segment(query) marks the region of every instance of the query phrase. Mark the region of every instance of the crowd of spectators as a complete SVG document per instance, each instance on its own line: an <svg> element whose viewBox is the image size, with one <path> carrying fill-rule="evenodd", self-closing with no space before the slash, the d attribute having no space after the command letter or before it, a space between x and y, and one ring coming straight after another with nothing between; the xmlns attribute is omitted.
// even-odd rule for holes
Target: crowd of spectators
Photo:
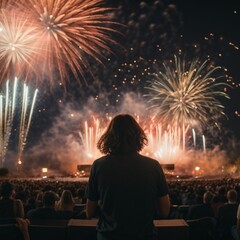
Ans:
<svg viewBox="0 0 240 240"><path fill-rule="evenodd" d="M211 218L214 222L216 239L225 240L232 239L231 230L233 226L237 224L237 218L238 206L240 202L240 179L222 178L223 179L207 180L207 179L183 181L173 181L169 182L171 204L177 206L177 211L172 212L171 217L174 218L183 218L186 220L200 219L201 218L207 217ZM239 211L240 214L240 208Z"/></svg>
<svg viewBox="0 0 240 240"><path fill-rule="evenodd" d="M84 207L78 207L86 204L85 193L87 186L87 182L77 181L58 181L54 180L50 181L44 180L4 180L0 181L1 187L0 212L0 218L12 218L29 219L30 221L34 219L58 219L85 218ZM222 179L209 180L205 179L183 180L172 180L168 181L169 189L169 194L171 201L172 208L168 218L172 219L177 218L183 218L186 220L192 220L207 217L212 218L215 222L215 229L216 239L222 239L226 240L231 239L231 229L233 225L237 225L237 216L238 206L240 202L240 179Z"/></svg>

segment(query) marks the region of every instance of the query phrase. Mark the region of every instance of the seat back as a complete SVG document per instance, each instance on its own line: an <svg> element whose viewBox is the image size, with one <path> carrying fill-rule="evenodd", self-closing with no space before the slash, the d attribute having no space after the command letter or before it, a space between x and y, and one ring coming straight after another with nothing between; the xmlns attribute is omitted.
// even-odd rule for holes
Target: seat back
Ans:
<svg viewBox="0 0 240 240"><path fill-rule="evenodd" d="M67 238L67 230L66 226L60 226L42 225L29 225L29 231L30 239L33 240L54 240L52 239L61 240L66 240Z"/></svg>
<svg viewBox="0 0 240 240"><path fill-rule="evenodd" d="M55 219L57 220L51 219L32 219L29 228L30 239L33 240L51 240L55 239L60 240L66 240L67 238L67 228L68 220L61 220Z"/></svg>
<svg viewBox="0 0 240 240"><path fill-rule="evenodd" d="M56 219L31 219L30 221L31 225L37 225L52 226L65 226L65 228L68 224L69 220L65 219L60 219L62 220Z"/></svg>
<svg viewBox="0 0 240 240"><path fill-rule="evenodd" d="M215 238L216 220L213 218L209 217L199 218L201 219L188 220L186 221L189 226L189 240L214 240Z"/></svg>
<svg viewBox="0 0 240 240"><path fill-rule="evenodd" d="M179 205L177 211L178 212L177 217L179 219L185 219L185 220L187 219L188 211L190 206L188 205Z"/></svg>
<svg viewBox="0 0 240 240"><path fill-rule="evenodd" d="M75 204L74 208L73 209L74 213L78 213L82 211L86 208L86 204Z"/></svg>
<svg viewBox="0 0 240 240"><path fill-rule="evenodd" d="M97 233L96 229L97 221L99 220L86 220L74 219L70 219L68 226L68 240L80 240L78 239L85 240L97 240Z"/></svg>
<svg viewBox="0 0 240 240"><path fill-rule="evenodd" d="M0 235L2 240L23 240L23 238L22 234L20 230L17 226L16 224L1 224L0 227Z"/></svg>
<svg viewBox="0 0 240 240"><path fill-rule="evenodd" d="M172 205L170 209L170 212L168 218L171 219L177 219L178 217L178 207L180 206L176 205Z"/></svg>
<svg viewBox="0 0 240 240"><path fill-rule="evenodd" d="M235 224L231 229L231 234L233 238L233 240L240 240L240 231Z"/></svg>

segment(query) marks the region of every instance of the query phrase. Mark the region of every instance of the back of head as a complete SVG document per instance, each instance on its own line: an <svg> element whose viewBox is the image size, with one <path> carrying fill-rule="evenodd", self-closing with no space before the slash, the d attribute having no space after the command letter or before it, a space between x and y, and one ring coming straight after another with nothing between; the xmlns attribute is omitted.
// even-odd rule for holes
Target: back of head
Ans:
<svg viewBox="0 0 240 240"><path fill-rule="evenodd" d="M232 189L230 189L227 193L227 198L229 203L236 203L237 199L237 194L236 190Z"/></svg>
<svg viewBox="0 0 240 240"><path fill-rule="evenodd" d="M53 208L55 204L56 198L56 196L54 192L50 191L46 191L43 195L43 200L42 198L43 202L43 205L44 207Z"/></svg>
<svg viewBox="0 0 240 240"><path fill-rule="evenodd" d="M10 197L12 194L14 188L12 184L10 182L6 181L2 183L1 186L1 196L4 197Z"/></svg>
<svg viewBox="0 0 240 240"><path fill-rule="evenodd" d="M214 195L213 199L213 203L221 203L221 199L219 195Z"/></svg>
<svg viewBox="0 0 240 240"><path fill-rule="evenodd" d="M85 193L85 189L81 188L77 189L77 190L76 194L77 192L77 197L80 198L84 198Z"/></svg>
<svg viewBox="0 0 240 240"><path fill-rule="evenodd" d="M69 190L64 190L62 193L60 200L62 204L70 204L74 203L73 197L71 191Z"/></svg>
<svg viewBox="0 0 240 240"><path fill-rule="evenodd" d="M141 151L143 147L147 142L147 138L145 133L133 117L127 114L120 114L113 118L108 127L105 133L103 134L98 142L97 146L100 151L105 154L115 153L120 154L131 153L135 153Z"/></svg>
<svg viewBox="0 0 240 240"><path fill-rule="evenodd" d="M212 203L213 198L213 194L210 192L208 191L204 193L203 198L203 203L208 204Z"/></svg>

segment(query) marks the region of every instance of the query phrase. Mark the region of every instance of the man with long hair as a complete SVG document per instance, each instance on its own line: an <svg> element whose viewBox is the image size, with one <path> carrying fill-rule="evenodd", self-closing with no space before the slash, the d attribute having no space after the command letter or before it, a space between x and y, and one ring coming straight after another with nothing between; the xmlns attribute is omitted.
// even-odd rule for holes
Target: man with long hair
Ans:
<svg viewBox="0 0 240 240"><path fill-rule="evenodd" d="M97 227L98 235L98 240L151 240L155 239L155 233L153 224L153 220L156 214L161 217L167 217L169 213L170 205L167 185L164 174L160 165L157 161L139 154L142 149L147 143L147 138L143 130L132 116L124 113L113 118L107 129L98 142L97 147L105 156L94 161L91 170L88 187L86 213L88 219L94 216L97 205L99 205L99 219Z"/></svg>

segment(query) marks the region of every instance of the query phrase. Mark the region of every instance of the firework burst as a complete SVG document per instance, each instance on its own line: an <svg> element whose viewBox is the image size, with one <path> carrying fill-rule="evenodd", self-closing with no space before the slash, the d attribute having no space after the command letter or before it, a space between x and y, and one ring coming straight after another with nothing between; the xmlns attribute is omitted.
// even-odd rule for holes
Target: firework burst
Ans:
<svg viewBox="0 0 240 240"><path fill-rule="evenodd" d="M182 126L187 126L195 124L207 125L211 118L215 123L220 114L224 115L223 111L224 107L218 99L221 97L229 98L227 94L223 91L221 91L221 88L228 86L226 83L217 81L221 76L214 77L214 73L221 68L219 67L207 67L207 61L201 63L197 60L190 63L188 68L186 62L181 60L175 56L173 67L164 64L164 72L159 72L153 80L149 82L149 86L145 87L150 91L147 95L149 98L150 109L155 113L154 117L161 119L161 121L168 124Z"/></svg>
<svg viewBox="0 0 240 240"><path fill-rule="evenodd" d="M42 65L42 71L48 75L52 84L54 84L54 73L58 72L59 77L63 85L69 78L69 70L73 73L76 79L80 80L80 76L84 77L84 70L90 70L89 57L94 59L100 62L104 58L103 51L108 52L112 52L108 44L111 43L117 44L111 37L111 33L118 32L109 26L114 24L109 13L111 9L103 7L103 0L40 0L29 0L23 5L28 9L32 20L38 27L38 31L40 35L39 50L36 57Z"/></svg>
<svg viewBox="0 0 240 240"><path fill-rule="evenodd" d="M2 9L0 12L0 61L2 66L0 70L0 76L1 82L5 79L13 79L15 75L28 77L28 75L34 72L34 64L35 56L38 50L36 45L38 37L38 34L35 27L29 25L29 18L18 12L8 11Z"/></svg>

